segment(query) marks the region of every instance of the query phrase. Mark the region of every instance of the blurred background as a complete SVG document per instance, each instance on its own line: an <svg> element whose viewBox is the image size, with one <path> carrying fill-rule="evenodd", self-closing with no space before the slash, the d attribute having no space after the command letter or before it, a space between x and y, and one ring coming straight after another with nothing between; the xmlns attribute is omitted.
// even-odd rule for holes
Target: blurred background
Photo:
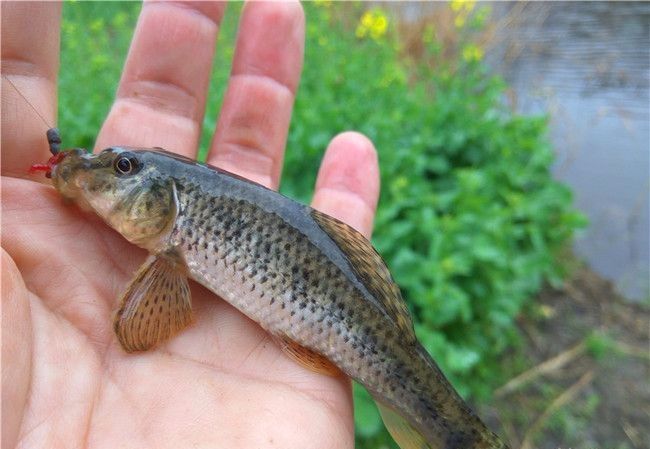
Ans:
<svg viewBox="0 0 650 449"><path fill-rule="evenodd" d="M373 241L391 268L415 318L417 335L456 387L514 447L528 448L650 448L650 408L649 163L650 3L602 2L485 3L455 0L448 3L340 3L325 1L306 3L307 33L305 63L291 128L281 190L289 196L308 203L321 157L328 140L342 130L357 129L375 141L381 163L382 191ZM73 3L64 3L59 94L59 125L66 145L90 148L111 105L140 6L136 3ZM202 141L203 155L213 131L227 80L241 4L230 4L220 34ZM355 385L355 413L358 448L394 448L368 395Z"/></svg>

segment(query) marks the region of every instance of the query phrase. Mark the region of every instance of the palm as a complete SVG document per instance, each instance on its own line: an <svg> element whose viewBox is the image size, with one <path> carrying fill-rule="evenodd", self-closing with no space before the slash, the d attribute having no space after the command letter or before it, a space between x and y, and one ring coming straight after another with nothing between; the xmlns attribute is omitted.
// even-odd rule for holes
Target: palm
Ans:
<svg viewBox="0 0 650 449"><path fill-rule="evenodd" d="M349 447L353 446L352 407L349 380L309 372L288 359L257 325L204 288L192 284L194 324L166 344L147 353L125 354L112 333L112 315L118 296L146 255L94 217L64 203L52 187L20 178L26 165L46 159L42 126L31 109L16 99L20 107L6 109L3 96L2 132L3 307L2 446L39 447L186 447ZM302 29L300 7L256 4L245 9L234 67L268 70L264 75L242 73L231 81L209 158L211 162L273 187L278 182L292 99L287 97L286 85L295 87L300 69L302 45L287 45L289 55L270 54L272 65L251 65L247 58L267 54L264 44L275 49L283 27ZM193 156L200 129L205 92L193 92L199 112L191 111L179 118L174 115L188 104L172 89L129 79L146 68L136 66L170 53L156 49L153 55L139 55L160 14L172 14L170 21L194 20L166 5L154 5L138 26L116 103L97 140L104 143L154 147L149 130L166 141L166 148ZM351 223L368 236L377 195L377 167L372 144L357 134L345 133L331 142L319 174L314 206ZM3 4L3 31L14 39L3 50L3 72L22 77L18 86L50 100L50 118L54 97L48 78L27 76L11 61L44 58L40 72L56 76L56 52L50 41L30 39L30 30L19 17L28 16L34 29L51 29L57 19L46 4ZM166 73L148 73L154 79L166 75L180 85L206 87L210 64L208 60L197 73L173 75L176 65L158 67ZM129 100L130 82L170 109L162 117L159 109ZM272 20L276 29L245 39L247 24ZM258 110L274 110L274 121L250 128L260 118ZM221 6L204 13L218 22ZM290 41L303 38L300 32L291 34Z"/></svg>

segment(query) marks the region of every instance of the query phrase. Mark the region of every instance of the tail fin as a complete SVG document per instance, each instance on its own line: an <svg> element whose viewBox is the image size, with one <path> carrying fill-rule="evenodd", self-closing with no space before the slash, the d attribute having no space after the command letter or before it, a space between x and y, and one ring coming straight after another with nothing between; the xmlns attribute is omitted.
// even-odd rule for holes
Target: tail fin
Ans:
<svg viewBox="0 0 650 449"><path fill-rule="evenodd" d="M410 368L391 379L396 392L390 399L379 394L373 394L386 427L401 449L508 449L508 446L489 430L458 394L423 347L416 343L409 356Z"/></svg>
<svg viewBox="0 0 650 449"><path fill-rule="evenodd" d="M466 440L462 437L458 439L442 434L436 436L428 435L426 437L411 424L393 408L379 400L375 399L383 421L387 429L392 437L401 449L509 449L509 446L504 443L494 434L488 430L489 436L484 436L478 441L468 444Z"/></svg>

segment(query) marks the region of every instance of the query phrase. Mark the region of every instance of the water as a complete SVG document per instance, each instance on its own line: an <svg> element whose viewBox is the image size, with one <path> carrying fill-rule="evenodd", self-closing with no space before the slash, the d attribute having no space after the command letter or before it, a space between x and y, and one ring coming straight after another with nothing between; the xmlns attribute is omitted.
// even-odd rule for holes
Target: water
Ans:
<svg viewBox="0 0 650 449"><path fill-rule="evenodd" d="M504 76L515 92L515 107L522 113L549 113L551 118L551 138L557 153L554 175L574 189L576 206L588 215L591 225L575 243L575 252L600 274L614 281L618 290L630 299L643 299L649 296L650 246L649 206L650 138L650 3L623 3L549 2L525 5L498 35L498 44L488 53L488 63ZM512 15L514 4L493 4L495 22Z"/></svg>
<svg viewBox="0 0 650 449"><path fill-rule="evenodd" d="M510 97L516 110L524 114L550 114L550 136L556 151L557 161L553 168L554 175L573 189L576 206L588 216L591 226L575 241L575 252L595 271L614 282L618 291L631 300L642 300L650 297L650 228L649 224L650 160L650 2L478 2L474 8L490 7L492 12L484 33L478 39L486 50L486 61L494 71L504 77L512 89ZM431 21L436 26L450 27L451 17L443 15L447 4L410 2L390 5L407 21Z"/></svg>

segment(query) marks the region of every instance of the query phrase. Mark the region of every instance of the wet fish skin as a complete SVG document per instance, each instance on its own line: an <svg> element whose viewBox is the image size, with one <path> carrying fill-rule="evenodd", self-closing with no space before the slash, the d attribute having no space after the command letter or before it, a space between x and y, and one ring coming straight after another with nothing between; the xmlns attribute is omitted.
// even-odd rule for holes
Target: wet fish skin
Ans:
<svg viewBox="0 0 650 449"><path fill-rule="evenodd" d="M189 276L229 302L276 337L295 343L327 358L341 370L364 386L378 402L406 420L409 426L423 438L411 441L411 447L486 449L506 447L465 404L415 337L411 320L398 289L380 257L361 235L345 224L261 186L231 174L165 152L114 147L97 156L76 155L63 161L53 172L53 180L61 193L94 210L128 239L155 254L170 258L183 266ZM113 164L123 154L130 154L139 170L131 176L116 176Z"/></svg>

